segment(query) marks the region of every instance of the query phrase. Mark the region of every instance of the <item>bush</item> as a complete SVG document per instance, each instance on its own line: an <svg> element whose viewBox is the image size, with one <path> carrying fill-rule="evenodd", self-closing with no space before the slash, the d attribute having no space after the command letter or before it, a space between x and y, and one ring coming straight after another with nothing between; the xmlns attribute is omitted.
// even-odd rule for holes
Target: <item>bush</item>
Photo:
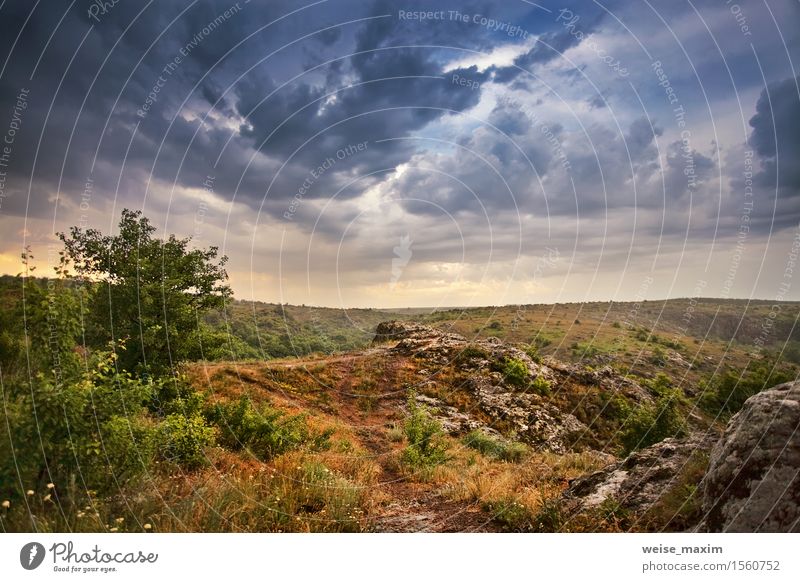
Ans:
<svg viewBox="0 0 800 582"><path fill-rule="evenodd" d="M483 508L491 513L493 520L503 526L507 531L518 532L531 531L533 525L534 517L527 507L512 497L508 497L495 501L484 503Z"/></svg>
<svg viewBox="0 0 800 582"><path fill-rule="evenodd" d="M409 415L404 426L405 435L409 443L404 450L401 457L403 462L413 468L427 468L443 463L446 459L446 444L443 438L443 431L439 422L431 416L426 408L417 404L416 399L416 394L412 392L408 399L408 407Z"/></svg>
<svg viewBox="0 0 800 582"><path fill-rule="evenodd" d="M213 427L207 425L205 419L198 414L189 417L179 414L169 414L160 426L159 444L160 452L165 459L188 469L193 469L205 465L207 461L205 449L215 444L215 432Z"/></svg>
<svg viewBox="0 0 800 582"><path fill-rule="evenodd" d="M500 370L504 377L506 382L512 385L519 386L527 386L529 379L529 371L527 365L522 361L516 358L506 358L500 368Z"/></svg>
<svg viewBox="0 0 800 582"><path fill-rule="evenodd" d="M589 343L580 343L575 342L570 346L574 356L582 358L592 358L600 354L600 349L596 346Z"/></svg>
<svg viewBox="0 0 800 582"><path fill-rule="evenodd" d="M308 427L305 415L288 415L267 405L256 408L247 397L242 397L237 403L217 404L208 412L209 419L219 427L219 442L228 449L235 450L247 449L253 456L262 460L267 460L282 453L305 446L313 450L320 450L328 447L333 430L318 432L313 431Z"/></svg>
<svg viewBox="0 0 800 582"><path fill-rule="evenodd" d="M657 347L653 349L651 354L649 358L650 363L659 366L664 366L667 362L667 356L665 352Z"/></svg>
<svg viewBox="0 0 800 582"><path fill-rule="evenodd" d="M748 398L768 388L794 379L794 375L786 370L778 369L775 363L766 360L752 362L741 372L729 371L701 383L702 390L699 404L705 411L714 416L719 416L726 419L740 410Z"/></svg>
<svg viewBox="0 0 800 582"><path fill-rule="evenodd" d="M541 376L537 376L530 384L531 389L536 393L542 396L547 396L551 394L551 384L548 380Z"/></svg>
<svg viewBox="0 0 800 582"><path fill-rule="evenodd" d="M509 442L486 434L479 430L474 430L467 434L463 439L464 445L485 455L504 461L515 463L520 462L528 452L528 448L525 444L513 441Z"/></svg>
<svg viewBox="0 0 800 582"><path fill-rule="evenodd" d="M76 479L86 488L103 492L146 471L151 460L155 444L155 423L148 417L145 405L152 395L153 383L115 370L116 356L113 352L105 352L92 357L89 369L78 376L63 376L57 372L49 374L39 373L26 383L9 383L4 409L4 419L9 427L0 441L0 492L6 492L13 497L21 495L20 489L39 489L49 482L63 485Z"/></svg>
<svg viewBox="0 0 800 582"><path fill-rule="evenodd" d="M456 363L465 363L474 359L487 359L491 356L486 351L478 347L472 345L465 347L455 358Z"/></svg>
<svg viewBox="0 0 800 582"><path fill-rule="evenodd" d="M633 409L625 402L621 402L622 410L625 420L623 424L620 438L625 454L644 448L670 437L678 437L686 435L686 423L680 410L679 405L683 397L680 391L671 387L666 375L660 374L647 386L658 395L654 404L642 404Z"/></svg>

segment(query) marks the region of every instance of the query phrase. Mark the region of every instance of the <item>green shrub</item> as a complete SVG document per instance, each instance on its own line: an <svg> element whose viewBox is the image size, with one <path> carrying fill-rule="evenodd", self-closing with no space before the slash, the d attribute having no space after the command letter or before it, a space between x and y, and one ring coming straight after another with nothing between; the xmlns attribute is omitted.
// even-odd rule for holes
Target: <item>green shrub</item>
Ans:
<svg viewBox="0 0 800 582"><path fill-rule="evenodd" d="M484 509L492 514L493 520L503 526L506 530L514 532L521 532L530 531L533 527L534 517L527 507L512 497L482 504Z"/></svg>
<svg viewBox="0 0 800 582"><path fill-rule="evenodd" d="M570 346L574 356L587 359L592 358L600 354L600 349L596 346L589 343L579 343L575 342Z"/></svg>
<svg viewBox="0 0 800 582"><path fill-rule="evenodd" d="M408 444L402 452L402 461L407 465L413 468L427 468L443 463L446 459L446 444L443 438L443 431L439 422L431 416L427 409L416 402L416 395L412 392L408 399L408 409L409 415L404 425L404 429Z"/></svg>
<svg viewBox="0 0 800 582"><path fill-rule="evenodd" d="M541 356L539 353L539 348L533 344L531 344L524 347L524 352L536 363L541 363Z"/></svg>
<svg viewBox="0 0 800 582"><path fill-rule="evenodd" d="M655 365L662 366L667 363L667 357L665 352L657 347L652 350L652 352L649 358L650 363Z"/></svg>
<svg viewBox="0 0 800 582"><path fill-rule="evenodd" d="M169 414L160 426L159 445L161 454L165 459L188 469L197 468L206 464L207 460L205 449L215 444L215 433L214 428L208 425L203 417L198 414L188 417L178 414Z"/></svg>
<svg viewBox="0 0 800 582"><path fill-rule="evenodd" d="M750 362L743 372L729 371L701 382L701 395L699 404L705 411L714 416L719 416L726 419L740 410L748 398L770 387L793 380L795 376L790 372L777 368L776 364L767 360Z"/></svg>
<svg viewBox="0 0 800 582"><path fill-rule="evenodd" d="M558 498L543 499L538 511L532 519L532 529L537 532L548 533L559 532L564 525L565 519L561 502Z"/></svg>
<svg viewBox="0 0 800 582"><path fill-rule="evenodd" d="M479 430L473 430L462 438L464 445L485 455L504 461L515 463L521 462L528 452L528 447L523 443L513 441L509 442L502 439L491 436Z"/></svg>
<svg viewBox="0 0 800 582"><path fill-rule="evenodd" d="M484 350L476 346L469 345L459 352L455 358L456 363L464 363L474 359L487 359L491 356Z"/></svg>
<svg viewBox="0 0 800 582"><path fill-rule="evenodd" d="M317 433L309 428L304 415L288 415L267 405L256 408L247 397L242 397L238 402L215 405L206 415L219 429L219 443L232 450L246 449L253 455L262 460L267 460L282 453L305 446L313 450L328 448L333 429Z"/></svg>
<svg viewBox="0 0 800 582"><path fill-rule="evenodd" d="M529 371L527 365L522 361L516 358L506 358L500 367L500 370L503 375L506 382L512 385L519 386L527 386L529 379Z"/></svg>
<svg viewBox="0 0 800 582"><path fill-rule="evenodd" d="M530 384L531 389L536 393L542 396L547 396L551 394L551 383L547 379L542 376L537 376Z"/></svg>
<svg viewBox="0 0 800 582"><path fill-rule="evenodd" d="M622 427L620 438L625 454L644 448L670 437L678 437L686 435L686 425L685 420L680 410L680 406L683 396L679 390L671 387L666 376L661 374L648 385L657 395L656 401L651 404L641 404L632 409L625 401L620 403L625 420Z"/></svg>

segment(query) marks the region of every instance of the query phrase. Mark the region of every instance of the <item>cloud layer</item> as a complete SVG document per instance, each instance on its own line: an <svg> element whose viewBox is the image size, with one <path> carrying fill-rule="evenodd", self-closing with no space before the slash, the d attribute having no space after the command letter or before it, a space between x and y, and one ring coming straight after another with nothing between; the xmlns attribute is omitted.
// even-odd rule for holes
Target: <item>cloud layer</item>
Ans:
<svg viewBox="0 0 800 582"><path fill-rule="evenodd" d="M0 128L7 142L0 194L0 270L16 273L20 249L29 244L42 256L54 233L76 223L108 230L123 207L142 208L164 231L193 236L198 244L218 244L230 256L233 285L241 298L333 305L451 305L637 298L646 279L650 298L691 295L701 280L705 294L771 298L778 292L800 217L800 80L792 64L800 61L797 2L739 2L737 15L725 3L561 3L365 2L330 0L311 3L204 0L145 5L123 1L93 14L88 1L37 7L20 0L0 6ZM785 298L800 299L796 284Z"/></svg>

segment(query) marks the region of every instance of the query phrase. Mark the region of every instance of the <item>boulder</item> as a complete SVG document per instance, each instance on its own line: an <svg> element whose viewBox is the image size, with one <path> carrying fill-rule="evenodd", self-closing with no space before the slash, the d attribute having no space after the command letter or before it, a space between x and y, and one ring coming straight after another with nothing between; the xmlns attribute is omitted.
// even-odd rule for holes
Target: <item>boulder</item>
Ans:
<svg viewBox="0 0 800 582"><path fill-rule="evenodd" d="M740 411L730 421L723 436L711 452L709 468L703 484L703 509L706 516L700 529L711 532L800 532L800 382L789 382L766 390L749 398Z"/></svg>
<svg viewBox="0 0 800 582"><path fill-rule="evenodd" d="M625 459L611 464L601 470L586 476L572 480L565 494L566 499L574 500L579 509L599 506L607 500L612 500L624 508L638 514L642 514L661 499L681 472L694 452L707 450L715 436L708 433L694 433L686 438L669 438L632 454Z"/></svg>

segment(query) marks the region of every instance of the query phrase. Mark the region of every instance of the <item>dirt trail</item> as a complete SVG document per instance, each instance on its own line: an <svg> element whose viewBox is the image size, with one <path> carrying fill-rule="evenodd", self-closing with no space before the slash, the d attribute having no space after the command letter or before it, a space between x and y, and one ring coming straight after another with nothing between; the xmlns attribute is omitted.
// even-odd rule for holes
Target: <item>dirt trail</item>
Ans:
<svg viewBox="0 0 800 582"><path fill-rule="evenodd" d="M436 484L416 482L399 472L394 457L400 445L390 441L386 432L392 424L402 420L406 392L394 379L403 365L402 359L389 354L392 344L383 344L358 352L331 356L267 361L258 363L259 374L246 374L267 389L258 379L266 370L308 369L311 374L314 366L337 367L342 384L330 392L332 408L328 411L350 426L362 444L371 454L381 470L377 484L387 501L378 508L371 520L371 530L378 532L477 532L498 531L487 513L483 512L478 504L452 501L441 494ZM377 392L373 394L369 411L365 412L361 398L350 385L353 370L365 360L385 355L380 364L384 381L378 383ZM227 362L223 364L204 363L204 372L209 377L222 368L233 368L233 373L245 375L253 364L249 362L233 363ZM296 396L289 399L299 406L314 405Z"/></svg>
<svg viewBox="0 0 800 582"><path fill-rule="evenodd" d="M373 532L484 532L499 531L478 505L453 501L446 498L432 485L424 483L414 483L398 472L392 463L388 462L387 443L372 433L374 437L364 436L362 441L374 454L381 467L379 485L390 500L373 518Z"/></svg>

